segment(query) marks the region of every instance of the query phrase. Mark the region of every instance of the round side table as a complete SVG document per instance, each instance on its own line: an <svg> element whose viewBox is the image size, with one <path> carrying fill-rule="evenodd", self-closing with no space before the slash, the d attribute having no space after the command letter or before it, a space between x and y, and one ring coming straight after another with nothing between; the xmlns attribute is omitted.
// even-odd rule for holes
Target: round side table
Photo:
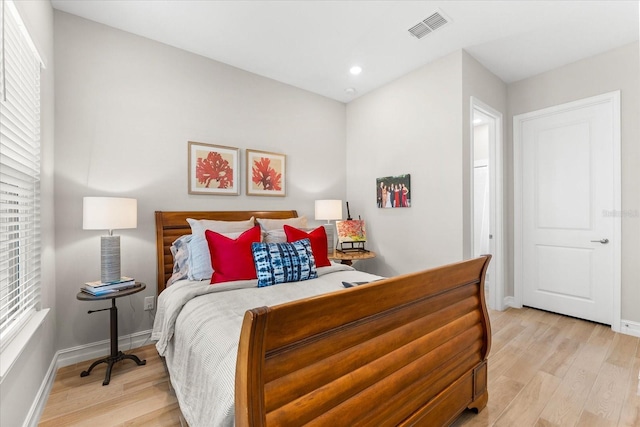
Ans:
<svg viewBox="0 0 640 427"><path fill-rule="evenodd" d="M329 256L329 259L339 261L343 264L351 266L355 261L375 258L376 254L371 251L362 251L342 252L335 250L332 255Z"/></svg>
<svg viewBox="0 0 640 427"><path fill-rule="evenodd" d="M109 356L92 363L88 370L82 372L79 376L84 377L89 375L94 367L102 363L108 364L103 385L104 386L109 384L113 365L117 362L126 359L132 360L138 365L145 365L147 360L141 360L136 356L132 354L126 354L118 350L118 320L116 303L116 299L122 297L131 295L139 292L145 289L146 285L140 282L136 282L136 286L131 288L99 296L95 296L85 292L79 292L76 297L81 301L95 301L111 299L111 307L98 310L89 310L87 314L108 310L110 311L110 340L111 352Z"/></svg>

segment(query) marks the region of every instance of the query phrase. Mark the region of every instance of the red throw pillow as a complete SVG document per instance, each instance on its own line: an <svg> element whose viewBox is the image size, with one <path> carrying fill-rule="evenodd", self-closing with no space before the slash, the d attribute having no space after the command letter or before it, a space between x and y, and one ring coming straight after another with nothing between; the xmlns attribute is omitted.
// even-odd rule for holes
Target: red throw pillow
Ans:
<svg viewBox="0 0 640 427"><path fill-rule="evenodd" d="M251 247L253 242L260 242L261 236L260 227L256 226L244 232L235 240L210 230L206 230L205 235L209 248L211 259L211 263L214 271L211 280L211 284L239 280L256 279L257 277Z"/></svg>
<svg viewBox="0 0 640 427"><path fill-rule="evenodd" d="M311 239L310 240L312 252L315 259L316 267L323 267L331 265L328 255L327 235L324 227L321 226L309 232L292 227L288 225L283 226L287 238L287 242L292 242L307 238Z"/></svg>

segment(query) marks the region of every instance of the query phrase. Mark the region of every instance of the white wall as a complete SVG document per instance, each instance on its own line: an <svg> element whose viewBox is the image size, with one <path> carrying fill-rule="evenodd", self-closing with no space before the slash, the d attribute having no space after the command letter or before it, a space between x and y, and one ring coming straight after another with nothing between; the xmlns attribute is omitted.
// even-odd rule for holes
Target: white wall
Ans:
<svg viewBox="0 0 640 427"><path fill-rule="evenodd" d="M471 163L470 132L471 127L470 98L474 96L506 115L506 85L467 53L458 51L427 65L352 102L347 105L347 172L348 198L352 207L352 216L360 215L367 221L368 246L379 255L373 260L359 263L362 267L383 275L401 274L460 260L471 255L470 220L470 185ZM411 173L412 207L407 209L377 209L375 201L375 178Z"/></svg>
<svg viewBox="0 0 640 427"><path fill-rule="evenodd" d="M640 209L640 67L639 44L636 42L509 85L508 89L509 109L509 140L507 145L508 155L513 156L512 129L513 116L520 114L616 90L621 90L621 136L622 178L622 300L621 312L622 319L638 322L640 318ZM510 167L506 176L511 200L513 195L513 169ZM513 218L512 210L508 218ZM510 242L510 252L514 248ZM512 221L509 228L513 229Z"/></svg>
<svg viewBox="0 0 640 427"><path fill-rule="evenodd" d="M57 348L55 338L56 333L55 320L56 304L55 279L54 232L54 194L53 190L54 148L54 83L53 10L49 1L15 1L19 12L46 66L41 72L41 146L42 150L41 167L41 239L42 248L41 269L42 283L41 306L50 310L48 315L8 374L0 386L0 426L19 426L32 417L32 409L37 412L38 408L32 408L50 367Z"/></svg>
<svg viewBox="0 0 640 427"><path fill-rule="evenodd" d="M463 255L462 110L461 51L444 57L353 101L347 105L347 195L353 218L360 216L366 221L368 241L367 246L378 254L376 259L358 262L358 267L386 276L405 273L460 260ZM411 173L411 208L379 209L376 204L376 178Z"/></svg>
<svg viewBox="0 0 640 427"><path fill-rule="evenodd" d="M345 199L345 108L344 104L181 50L68 14L55 11L56 94L56 211L57 299L66 309L58 311L57 347L62 349L108 339L108 313L87 314L85 310L102 307L107 304L79 302L75 297L81 283L99 277L99 231L82 231L82 196L116 195L138 198L138 229L121 231L122 271L148 284L146 291L119 301L119 334L124 335L152 328L151 317L141 309L144 296L155 295L156 272L154 210L195 210L294 209L313 220L314 200L318 198ZM244 175L241 180L242 196L188 195L187 190L187 144L190 140L240 148L244 172L244 150L248 148L287 154L287 197L246 197Z"/></svg>

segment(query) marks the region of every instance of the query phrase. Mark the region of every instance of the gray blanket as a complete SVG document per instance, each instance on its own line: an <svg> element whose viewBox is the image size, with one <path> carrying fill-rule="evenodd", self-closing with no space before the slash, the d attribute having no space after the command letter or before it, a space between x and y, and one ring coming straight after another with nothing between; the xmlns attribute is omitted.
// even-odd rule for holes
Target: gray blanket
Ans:
<svg viewBox="0 0 640 427"><path fill-rule="evenodd" d="M376 280L381 277L357 271L344 265L334 265L318 269L319 278L302 282L286 283L258 289L256 280L232 282L225 284L210 285L206 282L177 282L165 290L158 298L158 306L152 337L160 355L165 357L175 391L183 414L191 427L234 426L234 390L235 370L238 342L244 313L249 309L264 306L272 306L295 300L344 289L341 282L369 281Z"/></svg>

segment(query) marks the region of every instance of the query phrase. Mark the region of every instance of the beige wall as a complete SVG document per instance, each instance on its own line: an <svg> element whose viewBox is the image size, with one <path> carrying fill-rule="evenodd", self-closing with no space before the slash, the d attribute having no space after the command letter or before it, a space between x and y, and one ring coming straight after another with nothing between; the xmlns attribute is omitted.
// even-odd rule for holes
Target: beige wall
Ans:
<svg viewBox="0 0 640 427"><path fill-rule="evenodd" d="M608 92L621 90L622 212L622 302L621 311L622 319L640 322L640 138L640 69L639 46L637 42L509 85L508 90L509 112L509 140L506 146L509 157L513 156L512 131L513 116L532 111ZM509 197L513 201L513 169L510 161L506 179ZM509 228L513 231L513 211L510 203ZM513 281L513 271L511 270L509 283ZM512 252L513 246L511 241L508 249ZM513 288L508 290L513 296Z"/></svg>
<svg viewBox="0 0 640 427"><path fill-rule="evenodd" d="M462 123L463 139L462 143L463 149L462 165L463 181L463 205L464 219L463 223L464 251L464 258L472 257L471 220L471 171L473 166L471 162L471 133L473 116L471 110L471 97L476 98L503 115L503 126L507 111L507 87L505 83L487 69L474 58L466 52L462 50ZM503 267L509 261L508 254L504 254ZM494 234L499 233L494 230ZM508 236L503 236L504 240Z"/></svg>
<svg viewBox="0 0 640 427"><path fill-rule="evenodd" d="M378 253L378 258L359 264L364 268L385 275L405 273L459 260L470 255L470 180L471 164L470 133L471 127L470 100L472 95L506 116L506 85L463 50L458 51L423 67L347 105L347 172L348 198L352 207L352 215L361 215L367 222L368 246ZM406 173L411 173L412 208L406 209L377 209L375 202L375 178Z"/></svg>
<svg viewBox="0 0 640 427"><path fill-rule="evenodd" d="M81 283L99 277L100 231L82 231L82 196L115 195L138 198L138 229L115 231L121 236L122 272L148 283L145 291L119 302L120 336L152 328L151 316L142 310L144 296L155 295L156 274L154 220L154 210L191 210L295 209L313 221L314 199L319 198L345 199L345 108L344 104L181 50L61 12L55 12L56 93L56 213L57 299L66 309L58 311L57 347L62 349L108 339L108 320L105 313L88 315L86 309L101 308L105 304L78 302L75 297ZM240 148L244 172L244 150L248 148L287 154L287 197L249 197L244 195L245 177L241 178L242 196L187 195L187 144L189 140Z"/></svg>
<svg viewBox="0 0 640 427"><path fill-rule="evenodd" d="M47 378L57 348L55 319L56 307L56 296L54 242L54 193L53 189L54 149L54 52L53 42L54 34L53 10L49 1L18 2L14 2L46 66L41 73L41 148L42 152L41 165L41 241L42 247L41 270L41 307L50 309L49 313L3 381L0 387L0 426L21 426L26 421L37 419L38 413L42 408L37 406L37 398L42 384Z"/></svg>
<svg viewBox="0 0 640 427"><path fill-rule="evenodd" d="M377 253L377 259L360 262L359 267L383 275L399 274L460 260L463 254L463 243L462 120L461 53L457 52L440 59L347 104L347 195L353 218L360 216L366 221L368 240L367 246ZM376 178L411 173L411 208L378 209L376 205Z"/></svg>

